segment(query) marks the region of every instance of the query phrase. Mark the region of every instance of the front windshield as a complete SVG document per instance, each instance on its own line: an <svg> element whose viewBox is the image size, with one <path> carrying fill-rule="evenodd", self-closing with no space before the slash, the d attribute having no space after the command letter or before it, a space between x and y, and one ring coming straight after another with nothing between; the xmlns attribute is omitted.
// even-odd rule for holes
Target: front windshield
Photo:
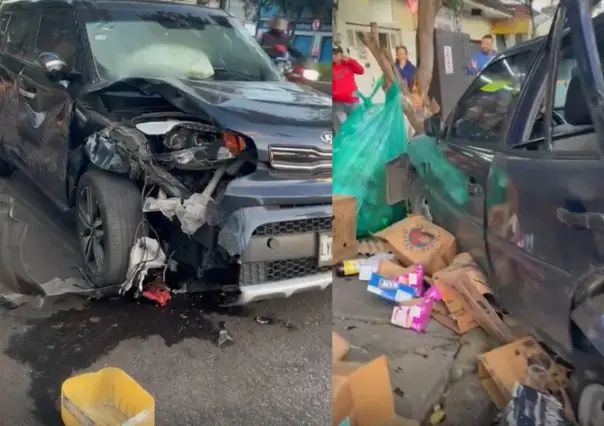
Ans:
<svg viewBox="0 0 604 426"><path fill-rule="evenodd" d="M207 9L184 5L182 12L152 11L148 9L97 8L85 10L85 27L98 78L108 80L132 77L163 77L199 79L208 79L220 81L278 81L282 78L268 57L254 39L236 19L217 14Z"/></svg>

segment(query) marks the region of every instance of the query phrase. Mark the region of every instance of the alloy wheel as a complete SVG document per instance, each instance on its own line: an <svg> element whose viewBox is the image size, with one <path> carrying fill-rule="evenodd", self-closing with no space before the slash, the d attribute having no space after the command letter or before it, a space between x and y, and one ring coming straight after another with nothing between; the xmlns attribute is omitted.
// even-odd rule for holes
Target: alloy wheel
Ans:
<svg viewBox="0 0 604 426"><path fill-rule="evenodd" d="M598 426L604 424L604 386L599 384L591 384L586 386L581 393L578 406L578 418L580 426Z"/></svg>
<svg viewBox="0 0 604 426"><path fill-rule="evenodd" d="M77 205L79 238L82 251L86 265L93 274L97 275L101 272L104 265L105 258L104 245L104 227L100 212L99 206L90 187L86 186L81 189Z"/></svg>

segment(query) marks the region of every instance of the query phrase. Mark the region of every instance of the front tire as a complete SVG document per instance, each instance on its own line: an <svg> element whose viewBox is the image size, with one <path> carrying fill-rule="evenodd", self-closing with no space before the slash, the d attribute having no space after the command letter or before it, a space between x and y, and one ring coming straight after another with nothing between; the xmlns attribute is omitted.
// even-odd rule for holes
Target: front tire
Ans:
<svg viewBox="0 0 604 426"><path fill-rule="evenodd" d="M81 177L76 195L77 229L80 246L84 259L85 266L90 278L97 287L106 287L120 284L125 281L129 264L130 252L136 237L137 230L142 236L141 222L143 217L141 193L137 186L131 181L118 175L98 170L89 170Z"/></svg>

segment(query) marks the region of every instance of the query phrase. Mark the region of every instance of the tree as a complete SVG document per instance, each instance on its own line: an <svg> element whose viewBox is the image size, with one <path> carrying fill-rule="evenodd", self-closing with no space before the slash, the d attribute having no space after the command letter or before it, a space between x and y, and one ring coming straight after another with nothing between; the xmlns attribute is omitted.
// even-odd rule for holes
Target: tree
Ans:
<svg viewBox="0 0 604 426"><path fill-rule="evenodd" d="M428 92L432 78L434 63L434 30L437 13L443 6L460 13L463 6L463 0L418 0L418 6L417 29L416 36L417 70L414 83L411 88L406 87L393 66L394 61L391 52L379 47L377 26L376 22L370 25L370 32L363 37L363 41L376 59L385 76L385 88L397 81L404 94L404 111L411 125L417 133L423 131L423 121L421 117L426 115L417 113L427 109L432 114L437 113L440 109L434 100L428 99Z"/></svg>

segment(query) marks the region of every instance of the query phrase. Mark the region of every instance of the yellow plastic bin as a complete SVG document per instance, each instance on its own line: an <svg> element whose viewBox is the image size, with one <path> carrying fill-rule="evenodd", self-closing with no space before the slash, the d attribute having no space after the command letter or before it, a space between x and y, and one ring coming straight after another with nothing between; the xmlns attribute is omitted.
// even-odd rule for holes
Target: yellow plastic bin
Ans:
<svg viewBox="0 0 604 426"><path fill-rule="evenodd" d="M61 416L65 426L154 426L155 410L155 402L153 397L131 377L121 369L109 367L94 373L83 374L70 378L63 382L61 392Z"/></svg>

